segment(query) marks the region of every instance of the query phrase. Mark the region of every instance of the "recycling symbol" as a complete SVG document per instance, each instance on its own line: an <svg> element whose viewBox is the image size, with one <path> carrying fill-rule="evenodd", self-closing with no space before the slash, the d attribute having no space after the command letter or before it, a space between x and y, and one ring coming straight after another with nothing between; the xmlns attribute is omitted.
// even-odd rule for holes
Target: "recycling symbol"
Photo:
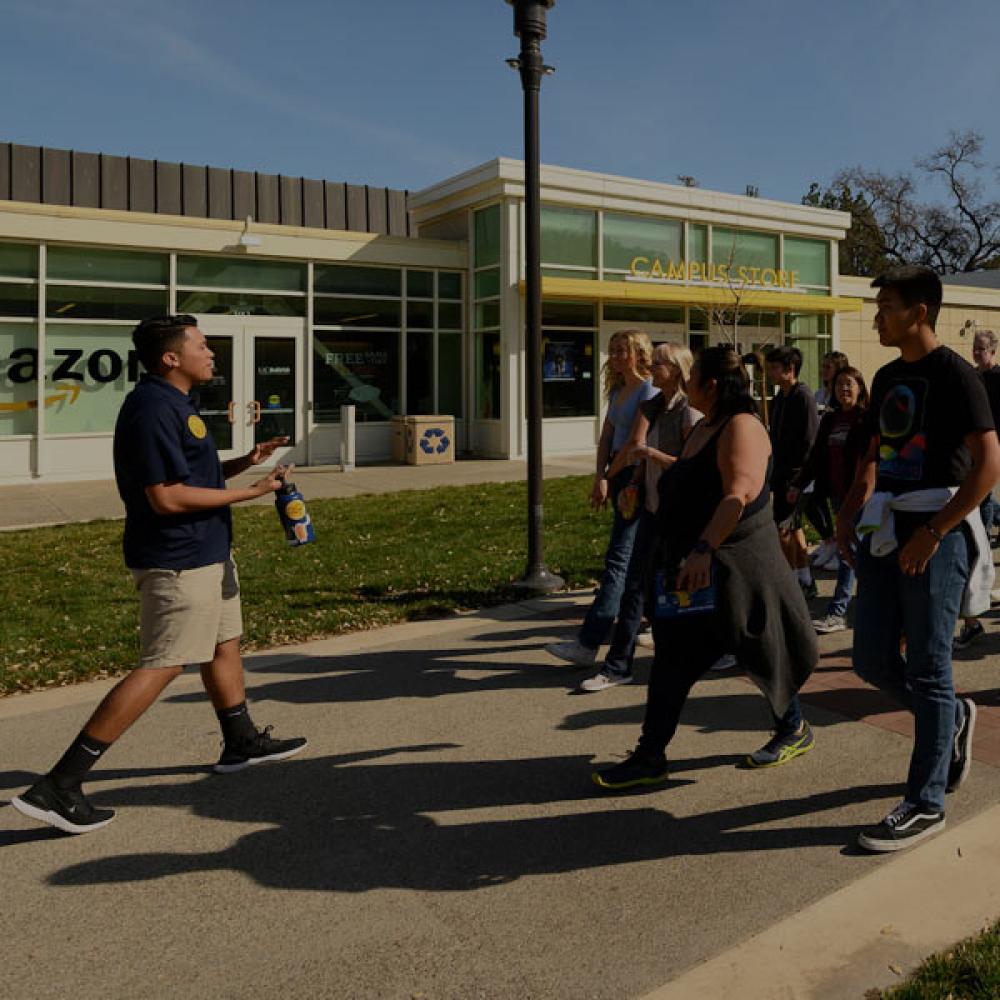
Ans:
<svg viewBox="0 0 1000 1000"><path fill-rule="evenodd" d="M436 428L432 427L425 430L420 439L419 446L424 453L429 455L434 454L442 454L446 452L450 445L450 441L442 428Z"/></svg>

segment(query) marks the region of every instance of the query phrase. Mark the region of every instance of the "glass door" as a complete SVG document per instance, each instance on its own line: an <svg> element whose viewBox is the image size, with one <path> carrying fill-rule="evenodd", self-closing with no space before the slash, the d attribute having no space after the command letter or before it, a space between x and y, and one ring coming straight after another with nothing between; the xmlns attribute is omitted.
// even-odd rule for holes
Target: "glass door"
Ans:
<svg viewBox="0 0 1000 1000"><path fill-rule="evenodd" d="M199 407L202 416L223 460L245 453L246 449L241 452L242 440L242 430L237 427L238 385L234 354L234 337L227 335L208 335L206 339L214 355L214 377L210 382L202 384L198 389Z"/></svg>
<svg viewBox="0 0 1000 1000"><path fill-rule="evenodd" d="M284 334L260 333L254 332L245 339L250 356L247 360L252 376L252 394L246 406L249 440L247 450L257 443L279 436L288 436L290 448L301 438L300 418L301 338ZM280 458L288 449L282 449L275 453Z"/></svg>

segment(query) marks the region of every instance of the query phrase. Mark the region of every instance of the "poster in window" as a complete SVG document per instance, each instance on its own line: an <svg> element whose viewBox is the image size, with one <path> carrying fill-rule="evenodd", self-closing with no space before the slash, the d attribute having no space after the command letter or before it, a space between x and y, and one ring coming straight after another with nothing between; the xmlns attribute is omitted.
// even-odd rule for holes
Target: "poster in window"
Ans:
<svg viewBox="0 0 1000 1000"><path fill-rule="evenodd" d="M572 342L547 341L543 361L543 381L548 382L558 382L575 381L575 361L576 345Z"/></svg>

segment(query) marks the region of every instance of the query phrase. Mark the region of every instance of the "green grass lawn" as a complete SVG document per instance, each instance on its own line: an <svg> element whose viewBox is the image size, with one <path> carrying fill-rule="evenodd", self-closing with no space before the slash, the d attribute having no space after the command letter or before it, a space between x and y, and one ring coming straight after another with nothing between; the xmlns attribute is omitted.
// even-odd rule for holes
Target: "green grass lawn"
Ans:
<svg viewBox="0 0 1000 1000"><path fill-rule="evenodd" d="M979 935L961 943L951 950L927 959L903 984L886 991L870 991L868 1000L996 1000L1000 995L1000 920Z"/></svg>
<svg viewBox="0 0 1000 1000"><path fill-rule="evenodd" d="M262 507L235 508L235 555L240 569L246 630L245 649L261 648L407 620L436 617L514 599L510 583L522 573L526 563L526 489L524 484L494 484L308 502L318 541L298 549L286 545L274 509ZM98 522L0 534L0 695L119 673L134 665L138 647L138 601L121 554L122 522ZM599 576L611 521L611 513L593 514L587 504L590 477L574 477L546 482L546 562L574 588L586 585Z"/></svg>

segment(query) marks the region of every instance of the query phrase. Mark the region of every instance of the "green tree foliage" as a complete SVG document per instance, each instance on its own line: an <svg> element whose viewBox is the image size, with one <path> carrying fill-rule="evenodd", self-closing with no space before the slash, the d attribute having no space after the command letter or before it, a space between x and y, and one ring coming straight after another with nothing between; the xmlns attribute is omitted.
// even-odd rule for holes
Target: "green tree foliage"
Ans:
<svg viewBox="0 0 1000 1000"><path fill-rule="evenodd" d="M903 262L925 264L944 274L967 272L1000 266L1000 200L987 198L983 175L986 167L981 158L984 137L973 131L951 133L947 143L914 163L916 171L891 174L858 166L839 170L828 187L813 182L802 203L851 213L852 225L840 248L840 272L870 277L890 265ZM943 201L923 201L922 188L935 184L944 189Z"/></svg>

